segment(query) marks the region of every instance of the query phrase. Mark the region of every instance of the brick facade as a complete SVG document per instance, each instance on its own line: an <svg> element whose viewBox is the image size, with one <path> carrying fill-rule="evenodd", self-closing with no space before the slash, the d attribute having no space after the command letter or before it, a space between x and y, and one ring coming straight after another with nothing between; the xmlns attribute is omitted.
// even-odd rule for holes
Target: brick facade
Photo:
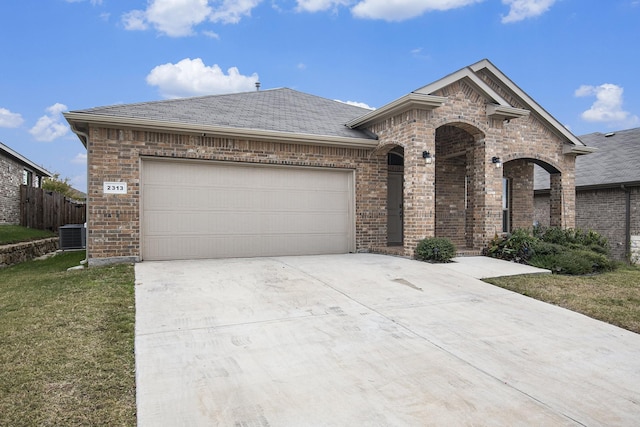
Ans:
<svg viewBox="0 0 640 427"><path fill-rule="evenodd" d="M446 104L433 110L417 109L409 110L369 125L368 130L378 135L379 143L376 153L385 153L398 146L404 149L404 254L411 256L419 239L430 236L449 237L461 251L467 249L480 250L494 235L502 233L502 176L510 178L512 185L512 228L532 226L534 220L533 179L533 164L537 163L557 172L557 184L552 191L556 200L553 221L565 227L573 227L575 223L573 187L574 181L575 156L563 154L563 141L534 115L507 121L487 118L486 100L461 80L444 88L435 95L448 97ZM427 164L421 155L424 150L435 155L433 163ZM503 91L503 95L516 107L524 108L516 98ZM505 168L497 168L492 159L495 155L502 160Z"/></svg>
<svg viewBox="0 0 640 427"><path fill-rule="evenodd" d="M507 119L489 113L488 107L493 101L462 78L442 87L428 96L445 100L440 106L410 103L371 118L357 126L377 136L377 148L350 148L271 140L212 137L193 132L163 131L139 127L131 123L126 126L87 123L88 177L88 253L90 264L106 259L139 260L141 255L141 166L145 157L257 163L288 166L341 168L355 171L355 242L357 251L385 250L387 243L387 206L388 154L394 147L403 153L403 255L412 256L418 241L425 237L438 236L450 238L460 250L470 249L478 251L494 236L502 232L502 179L507 176L512 184L512 226L530 226L534 221L533 180L533 162L555 173L553 222L569 228L575 225L574 169L576 156L562 153L567 140L533 111L529 116ZM509 102L513 109L532 109L517 96L492 79L490 74L478 73L478 78ZM104 181L124 181L128 183L128 194L102 194ZM433 162L427 163L422 155L427 150L433 157ZM504 167L496 167L491 158L498 156Z"/></svg>
<svg viewBox="0 0 640 427"><path fill-rule="evenodd" d="M140 179L141 159L147 157L240 162L290 166L345 168L356 171L356 245L359 250L386 245L386 156L369 156L369 150L222 138L152 132L143 130L118 129L97 127L91 128L88 146L88 162L91 171L88 186L88 250L90 260L109 259L138 260L140 256ZM128 183L128 194L103 194L103 181L124 181Z"/></svg>

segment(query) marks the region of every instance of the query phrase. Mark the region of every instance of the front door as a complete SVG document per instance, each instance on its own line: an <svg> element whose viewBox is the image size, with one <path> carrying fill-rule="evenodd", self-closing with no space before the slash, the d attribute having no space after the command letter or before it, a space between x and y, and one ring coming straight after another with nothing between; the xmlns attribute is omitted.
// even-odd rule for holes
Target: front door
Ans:
<svg viewBox="0 0 640 427"><path fill-rule="evenodd" d="M403 245L403 172L388 172L387 203L387 221L388 243L390 245Z"/></svg>

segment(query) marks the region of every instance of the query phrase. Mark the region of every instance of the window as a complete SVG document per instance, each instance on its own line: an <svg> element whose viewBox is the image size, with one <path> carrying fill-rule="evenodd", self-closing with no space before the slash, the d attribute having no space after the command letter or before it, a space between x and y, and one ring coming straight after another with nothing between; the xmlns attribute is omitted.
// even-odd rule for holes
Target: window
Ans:
<svg viewBox="0 0 640 427"><path fill-rule="evenodd" d="M510 182L508 178L503 178L502 199L502 232L510 232Z"/></svg>
<svg viewBox="0 0 640 427"><path fill-rule="evenodd" d="M23 169L23 185L30 186L32 185L33 175L33 173L32 172L25 169L24 171Z"/></svg>

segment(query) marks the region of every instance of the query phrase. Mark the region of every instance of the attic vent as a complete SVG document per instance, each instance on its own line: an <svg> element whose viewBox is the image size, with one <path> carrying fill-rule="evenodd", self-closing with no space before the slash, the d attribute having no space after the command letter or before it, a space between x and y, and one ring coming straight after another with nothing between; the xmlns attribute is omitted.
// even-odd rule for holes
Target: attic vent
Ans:
<svg viewBox="0 0 640 427"><path fill-rule="evenodd" d="M610 137L615 135L615 132L609 132L611 133L607 133L603 136L607 137Z"/></svg>
<svg viewBox="0 0 640 427"><path fill-rule="evenodd" d="M82 224L71 224L59 227L59 245L60 249L64 250L75 249L82 249L86 247L86 227Z"/></svg>

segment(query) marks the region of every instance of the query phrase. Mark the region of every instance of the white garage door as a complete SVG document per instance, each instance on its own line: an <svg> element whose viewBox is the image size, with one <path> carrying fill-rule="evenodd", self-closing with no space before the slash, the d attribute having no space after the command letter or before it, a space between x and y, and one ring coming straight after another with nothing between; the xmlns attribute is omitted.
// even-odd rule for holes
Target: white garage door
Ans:
<svg viewBox="0 0 640 427"><path fill-rule="evenodd" d="M142 255L144 260L158 260L345 253L354 251L354 172L346 170L249 165L236 163L146 160L142 163Z"/></svg>

